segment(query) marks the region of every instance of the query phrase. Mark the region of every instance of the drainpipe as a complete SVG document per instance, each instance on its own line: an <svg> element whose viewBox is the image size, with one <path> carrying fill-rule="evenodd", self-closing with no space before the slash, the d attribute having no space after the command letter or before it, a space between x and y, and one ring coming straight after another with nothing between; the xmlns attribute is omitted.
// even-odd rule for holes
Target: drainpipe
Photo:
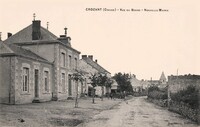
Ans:
<svg viewBox="0 0 200 127"><path fill-rule="evenodd" d="M12 83L11 78L12 78L11 73L11 69L12 71L11 66L11 58L13 57L10 57L9 60L10 71L9 72L10 79L9 92L9 105L11 102L11 87Z"/></svg>

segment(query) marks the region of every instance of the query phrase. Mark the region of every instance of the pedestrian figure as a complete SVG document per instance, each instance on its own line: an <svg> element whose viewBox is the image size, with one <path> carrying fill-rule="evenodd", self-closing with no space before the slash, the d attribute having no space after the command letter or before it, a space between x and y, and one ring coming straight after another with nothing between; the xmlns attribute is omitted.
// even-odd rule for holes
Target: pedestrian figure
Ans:
<svg viewBox="0 0 200 127"><path fill-rule="evenodd" d="M113 97L113 96L112 92L110 95L111 101Z"/></svg>
<svg viewBox="0 0 200 127"><path fill-rule="evenodd" d="M112 96L113 100L115 100L115 93L113 93Z"/></svg>
<svg viewBox="0 0 200 127"><path fill-rule="evenodd" d="M124 98L124 102L126 99L126 92L124 90L123 94Z"/></svg>

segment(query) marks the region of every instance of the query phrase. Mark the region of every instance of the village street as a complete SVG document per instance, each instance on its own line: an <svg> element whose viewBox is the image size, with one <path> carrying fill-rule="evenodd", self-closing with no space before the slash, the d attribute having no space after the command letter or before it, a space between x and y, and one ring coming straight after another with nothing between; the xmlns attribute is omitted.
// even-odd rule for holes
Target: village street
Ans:
<svg viewBox="0 0 200 127"><path fill-rule="evenodd" d="M102 101L98 98L95 99L95 104L92 104L91 98L85 98L79 99L79 108L74 108L74 100L54 101L42 103L37 103L18 105L0 105L0 126L3 127L50 127L61 126L70 127L74 126L81 127L199 127L189 120L184 119L183 117L175 113L170 112L166 109L155 105L147 101L145 97L131 97L127 102L122 99L111 100L106 98Z"/></svg>
<svg viewBox="0 0 200 127"><path fill-rule="evenodd" d="M155 105L151 103L147 102L146 98L142 97L135 97L133 98L120 104L113 109L111 110L102 111L102 112L94 117L93 118L90 122L79 126L80 127L131 127L196 127L199 125L194 124L189 120L185 119L181 116L175 113L169 112L168 110L161 107Z"/></svg>

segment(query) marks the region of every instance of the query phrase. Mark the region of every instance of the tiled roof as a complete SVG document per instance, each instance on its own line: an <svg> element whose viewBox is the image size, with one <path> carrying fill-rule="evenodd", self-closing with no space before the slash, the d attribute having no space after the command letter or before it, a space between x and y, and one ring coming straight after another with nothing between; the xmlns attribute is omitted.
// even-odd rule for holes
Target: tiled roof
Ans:
<svg viewBox="0 0 200 127"><path fill-rule="evenodd" d="M27 45L38 44L55 43L59 43L65 45L66 47L71 49L79 53L80 53L79 51L73 48L67 44L62 42L58 40L58 37L43 27L42 26L40 27L41 29L40 28L41 34L41 39L39 40L32 40L32 24L30 25L13 35L4 41L4 43L11 44L16 43L14 44L21 45Z"/></svg>
<svg viewBox="0 0 200 127"><path fill-rule="evenodd" d="M87 62L85 63L87 63L97 70L102 73L106 73L104 72L109 73L111 72L109 72L98 64L99 63L95 62L91 59L87 57L87 58L82 59Z"/></svg>
<svg viewBox="0 0 200 127"><path fill-rule="evenodd" d="M1 41L0 42L0 54L13 54L14 52L5 44Z"/></svg>
<svg viewBox="0 0 200 127"><path fill-rule="evenodd" d="M40 61L50 63L49 61L41 57L27 49L25 49L21 47L14 44L6 44L2 42L0 42L0 45L3 47L4 51L5 52L1 52L0 55L3 56L15 55L24 57L29 58Z"/></svg>
<svg viewBox="0 0 200 127"><path fill-rule="evenodd" d="M28 26L15 34L4 41L6 43L15 43L28 42L32 42L32 24ZM41 26L41 38L42 36L41 40L47 40L45 41L52 40L56 40L59 38L53 34L49 31Z"/></svg>
<svg viewBox="0 0 200 127"><path fill-rule="evenodd" d="M132 76L130 81L132 86L142 86L141 81L134 77L133 78Z"/></svg>

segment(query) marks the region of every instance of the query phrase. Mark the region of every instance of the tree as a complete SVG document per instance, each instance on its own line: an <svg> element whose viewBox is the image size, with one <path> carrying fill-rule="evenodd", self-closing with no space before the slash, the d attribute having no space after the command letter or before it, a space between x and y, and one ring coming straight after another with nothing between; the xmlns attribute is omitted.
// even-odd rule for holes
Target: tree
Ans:
<svg viewBox="0 0 200 127"><path fill-rule="evenodd" d="M114 81L110 78L108 78L106 82L106 87L111 89L112 85Z"/></svg>
<svg viewBox="0 0 200 127"><path fill-rule="evenodd" d="M76 86L76 93L75 104L75 108L79 107L78 106L78 82L79 82L83 83L84 79L83 76L85 75L80 71L76 70L75 74L74 72L73 74L71 78L72 78L72 81L73 79L76 83L75 82Z"/></svg>
<svg viewBox="0 0 200 127"><path fill-rule="evenodd" d="M106 74L100 74L98 77L98 86L101 86L102 94L101 99L103 102L104 88L105 87L111 87L112 81L109 77L108 78Z"/></svg>
<svg viewBox="0 0 200 127"><path fill-rule="evenodd" d="M95 87L99 84L98 81L99 83L98 73L94 73L96 74L90 74L92 75L88 78L91 80L91 83L90 83L92 86L93 87L92 92L92 98L93 96L92 102L95 103L94 96L95 98Z"/></svg>
<svg viewBox="0 0 200 127"><path fill-rule="evenodd" d="M122 74L121 72L117 73L112 77L115 79L119 86L118 88L121 93L124 92L129 92L127 93L132 92L133 92L132 86L130 80L130 76L127 72L127 75L126 73Z"/></svg>

